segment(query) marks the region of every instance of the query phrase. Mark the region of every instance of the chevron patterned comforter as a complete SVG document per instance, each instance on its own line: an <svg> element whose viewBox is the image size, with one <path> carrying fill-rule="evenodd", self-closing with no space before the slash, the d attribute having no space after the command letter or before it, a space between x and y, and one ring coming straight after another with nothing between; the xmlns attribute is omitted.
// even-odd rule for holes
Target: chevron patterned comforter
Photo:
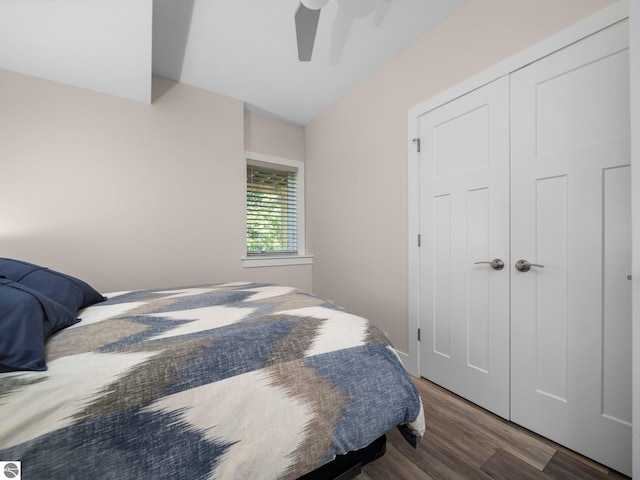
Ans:
<svg viewBox="0 0 640 480"><path fill-rule="evenodd" d="M0 461L22 461L22 479L218 479L294 479L347 452L362 448L397 425L409 442L416 447L424 431L424 417L420 398L385 336L371 323L313 295L288 287L260 284L234 283L176 289L123 292L109 295L107 301L80 311L81 322L54 335L47 343L47 371L0 373Z"/></svg>

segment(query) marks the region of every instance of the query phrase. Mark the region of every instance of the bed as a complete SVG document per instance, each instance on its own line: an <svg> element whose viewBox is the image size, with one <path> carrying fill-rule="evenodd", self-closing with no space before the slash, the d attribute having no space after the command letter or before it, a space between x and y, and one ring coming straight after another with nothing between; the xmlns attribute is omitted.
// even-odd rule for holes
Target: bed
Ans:
<svg viewBox="0 0 640 480"><path fill-rule="evenodd" d="M0 312L4 311L0 352L0 461L20 462L24 479L110 478L261 479L333 478L357 470L358 466L384 453L384 433L398 427L411 448L417 447L424 432L424 415L420 397L385 335L370 322L309 293L287 286L241 282L173 288L115 292L102 296L79 279L31 264L10 259L0 259ZM40 316L26 332L20 320L6 322L27 297L32 305L19 315ZM43 348L18 369L15 363L25 355L8 336ZM62 295L51 284L66 283Z"/></svg>

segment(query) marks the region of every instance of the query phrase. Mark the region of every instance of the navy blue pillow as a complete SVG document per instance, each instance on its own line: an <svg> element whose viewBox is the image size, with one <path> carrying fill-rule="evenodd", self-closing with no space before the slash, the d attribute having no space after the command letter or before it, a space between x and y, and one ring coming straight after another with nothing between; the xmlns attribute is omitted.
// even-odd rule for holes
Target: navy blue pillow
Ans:
<svg viewBox="0 0 640 480"><path fill-rule="evenodd" d="M47 369L45 361L45 341L52 334L61 329L79 322L67 309L40 293L20 284L0 277L0 372L20 371L24 370L43 371Z"/></svg>
<svg viewBox="0 0 640 480"><path fill-rule="evenodd" d="M12 259L0 258L0 275L26 286L48 297L66 308L74 317L78 310L103 301L107 299L85 282L72 276L30 263Z"/></svg>

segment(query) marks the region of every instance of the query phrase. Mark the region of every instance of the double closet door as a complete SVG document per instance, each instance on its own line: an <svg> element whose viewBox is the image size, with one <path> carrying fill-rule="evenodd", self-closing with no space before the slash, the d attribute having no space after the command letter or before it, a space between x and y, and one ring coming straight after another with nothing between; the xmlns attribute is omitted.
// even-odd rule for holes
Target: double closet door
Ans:
<svg viewBox="0 0 640 480"><path fill-rule="evenodd" d="M419 116L420 154L420 230L423 241L420 251L421 375L493 412L624 473L631 472L631 223L628 31L624 21Z"/></svg>

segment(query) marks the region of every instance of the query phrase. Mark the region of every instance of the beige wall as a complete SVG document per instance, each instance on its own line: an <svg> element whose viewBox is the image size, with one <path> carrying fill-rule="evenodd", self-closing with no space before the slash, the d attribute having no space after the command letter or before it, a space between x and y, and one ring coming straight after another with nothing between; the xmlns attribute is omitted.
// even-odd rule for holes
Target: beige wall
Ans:
<svg viewBox="0 0 640 480"><path fill-rule="evenodd" d="M245 149L247 151L269 155L299 161L304 161L305 139L304 127L277 120L266 116L247 111L244 115Z"/></svg>
<svg viewBox="0 0 640 480"><path fill-rule="evenodd" d="M307 206L308 244L315 257L313 272L314 293L330 298L354 312L369 317L388 334L396 347L406 352L408 348L408 270L407 169L408 141L407 119L408 109L548 36L612 3L607 0L470 0L430 32L320 115L306 127Z"/></svg>
<svg viewBox="0 0 640 480"><path fill-rule="evenodd" d="M269 281L311 289L311 268L287 267L243 269L241 262L244 252L244 155L245 143L243 102L155 77L152 106L0 70L0 256L19 258L59 269L89 281L101 291L241 280ZM257 138L261 132L260 126L252 132ZM285 143L286 132L278 139Z"/></svg>

